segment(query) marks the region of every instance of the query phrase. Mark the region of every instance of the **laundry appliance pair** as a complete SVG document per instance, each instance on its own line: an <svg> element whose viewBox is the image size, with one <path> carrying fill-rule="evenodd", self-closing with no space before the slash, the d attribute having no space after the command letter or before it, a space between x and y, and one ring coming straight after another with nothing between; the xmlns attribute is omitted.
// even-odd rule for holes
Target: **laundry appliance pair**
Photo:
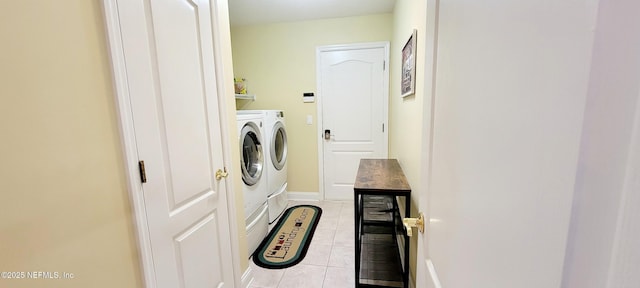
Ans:
<svg viewBox="0 0 640 288"><path fill-rule="evenodd" d="M245 219L246 223L249 254L253 253L268 231L268 224L274 222L284 211L287 205L287 137L284 114L282 110L241 110L237 113L243 186Z"/></svg>

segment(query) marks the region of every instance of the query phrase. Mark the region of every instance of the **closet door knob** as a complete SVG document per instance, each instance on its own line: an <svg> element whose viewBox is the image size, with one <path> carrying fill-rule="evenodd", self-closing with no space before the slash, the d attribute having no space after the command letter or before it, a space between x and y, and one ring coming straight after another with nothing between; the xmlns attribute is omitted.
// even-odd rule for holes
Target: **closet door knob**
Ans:
<svg viewBox="0 0 640 288"><path fill-rule="evenodd" d="M421 231L421 234L424 230L424 217L422 212L420 212L418 218L403 218L402 222L406 229L407 236L411 237L412 235L412 229L413 227L417 227L420 233Z"/></svg>
<svg viewBox="0 0 640 288"><path fill-rule="evenodd" d="M228 171L227 173L226 168L225 166L224 170L218 169L215 174L215 177L218 181L222 179L222 178L226 178L228 175Z"/></svg>

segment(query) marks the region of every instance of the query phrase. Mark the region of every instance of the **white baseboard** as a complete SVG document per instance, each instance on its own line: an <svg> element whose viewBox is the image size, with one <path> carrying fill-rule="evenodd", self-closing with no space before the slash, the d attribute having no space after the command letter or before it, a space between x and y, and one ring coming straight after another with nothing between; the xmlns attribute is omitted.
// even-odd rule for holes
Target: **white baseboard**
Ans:
<svg viewBox="0 0 640 288"><path fill-rule="evenodd" d="M310 201L319 201L320 199L320 193L318 192L304 192L288 191L288 198L289 200Z"/></svg>
<svg viewBox="0 0 640 288"><path fill-rule="evenodd" d="M254 279L253 276L253 270L251 267L251 265L249 265L245 271L242 276L241 283L241 287L245 288L249 287L249 286Z"/></svg>

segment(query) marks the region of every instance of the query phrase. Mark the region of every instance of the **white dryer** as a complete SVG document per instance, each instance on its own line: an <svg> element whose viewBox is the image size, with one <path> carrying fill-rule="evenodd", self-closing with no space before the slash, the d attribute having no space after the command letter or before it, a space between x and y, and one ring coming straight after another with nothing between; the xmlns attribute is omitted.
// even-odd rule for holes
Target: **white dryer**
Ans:
<svg viewBox="0 0 640 288"><path fill-rule="evenodd" d="M287 206L288 199L287 192L287 165L288 147L284 113L282 110L264 110L265 120L265 131L268 140L267 147L267 154L266 169L268 176L268 190L269 222L272 223L283 213Z"/></svg>
<svg viewBox="0 0 640 288"><path fill-rule="evenodd" d="M243 182L244 210L247 232L248 251L250 256L268 233L268 207L267 203L268 189L267 174L265 171L265 164L267 164L264 124L264 113L255 113L239 112L237 115L238 126L239 144L241 163L241 173Z"/></svg>

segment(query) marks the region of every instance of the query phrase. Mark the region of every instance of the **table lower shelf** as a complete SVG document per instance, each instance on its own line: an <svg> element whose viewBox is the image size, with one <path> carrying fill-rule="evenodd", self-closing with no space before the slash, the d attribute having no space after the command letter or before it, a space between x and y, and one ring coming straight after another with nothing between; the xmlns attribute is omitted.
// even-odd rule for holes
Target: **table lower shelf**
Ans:
<svg viewBox="0 0 640 288"><path fill-rule="evenodd" d="M395 239L393 234L362 234L362 239L360 263L360 276L359 283L365 285L391 287L403 287L403 274L401 260L398 254L398 250Z"/></svg>

